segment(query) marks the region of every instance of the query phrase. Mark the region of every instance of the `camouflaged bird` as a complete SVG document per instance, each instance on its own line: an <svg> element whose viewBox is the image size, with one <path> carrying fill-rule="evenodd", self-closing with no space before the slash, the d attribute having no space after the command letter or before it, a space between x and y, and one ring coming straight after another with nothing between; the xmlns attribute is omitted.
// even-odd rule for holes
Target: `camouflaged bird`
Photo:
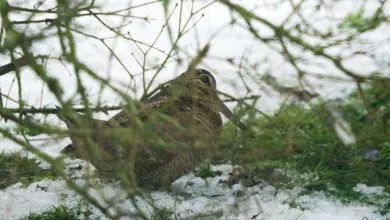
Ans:
<svg viewBox="0 0 390 220"><path fill-rule="evenodd" d="M135 182L139 187L155 189L168 186L176 179L193 169L206 158L210 148L211 142L219 137L222 125L221 112L230 119L234 117L232 113L218 97L215 78L207 71L203 69L196 69L184 73L160 87L157 91L142 102L137 111L123 110L107 121L89 119L84 116L76 114L67 115L59 112L59 117L67 124L72 144L64 149L64 153L89 161L105 176L119 176L124 172L128 182ZM135 170L135 178L132 174L131 170ZM244 130L243 124L238 125Z"/></svg>

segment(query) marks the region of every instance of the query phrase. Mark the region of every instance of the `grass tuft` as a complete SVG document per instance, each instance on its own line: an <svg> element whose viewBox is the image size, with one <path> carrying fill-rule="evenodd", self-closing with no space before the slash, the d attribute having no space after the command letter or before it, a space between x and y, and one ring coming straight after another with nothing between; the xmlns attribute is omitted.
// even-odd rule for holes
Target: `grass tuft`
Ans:
<svg viewBox="0 0 390 220"><path fill-rule="evenodd" d="M38 181L46 178L53 179L57 178L57 175L51 170L42 170L35 159L31 159L24 157L17 153L9 155L2 153L0 155L0 189L6 188L8 186L20 182L25 186L28 186L30 183Z"/></svg>

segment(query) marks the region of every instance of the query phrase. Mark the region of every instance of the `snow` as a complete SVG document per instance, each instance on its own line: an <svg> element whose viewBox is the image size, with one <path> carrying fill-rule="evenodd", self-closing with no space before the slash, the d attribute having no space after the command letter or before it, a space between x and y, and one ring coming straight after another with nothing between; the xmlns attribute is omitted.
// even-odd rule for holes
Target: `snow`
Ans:
<svg viewBox="0 0 390 220"><path fill-rule="evenodd" d="M210 215L218 213L222 214L221 219L320 219L328 220L339 219L390 219L390 213L384 216L379 214L377 206L354 202L345 205L339 200L328 197L322 192L314 192L308 195L299 195L303 188L297 187L291 189L277 188L263 181L253 187L245 187L239 183L229 187L226 182L233 168L232 164L212 165L212 171L218 175L204 179L197 177L191 172L172 183L170 191L155 191L148 193L157 208L166 208L173 211L172 217L183 218ZM45 179L25 187L20 182L0 191L0 216L4 219L19 219L26 216L30 213L40 213L62 204L68 207L73 207L80 204L83 198L67 187L65 181L61 179L53 180ZM88 162L77 159L64 158L68 175L79 187L86 189L91 197L95 198L100 204L106 207L109 201L114 201L114 206L110 208L110 213L120 213L130 214L135 211L133 203L126 197L126 193L118 182L103 182L95 177L91 178L94 168ZM35 137L34 146L59 158L61 149L69 142L68 138L51 140L49 136L42 135ZM370 187L364 184L357 184L352 190L356 191L368 196L389 196L383 191L383 187ZM137 205L146 216L151 217L153 209L145 199L136 198ZM88 206L92 212L91 219L99 218L106 219L99 209L90 205L84 205L86 210ZM17 148L14 143L8 141L7 146ZM283 172L289 175L305 175L291 172ZM48 168L47 163L41 162L41 167ZM9 152L24 152L19 149ZM283 173L279 168L276 172ZM130 219L125 217L121 219Z"/></svg>
<svg viewBox="0 0 390 220"><path fill-rule="evenodd" d="M314 192L310 194L300 195L304 188L298 187L291 189L277 188L263 181L253 187L245 187L239 183L229 187L226 182L233 168L232 164L212 165L212 171L219 174L205 179L197 177L191 172L172 183L170 191L156 191L150 192L150 198L158 208L166 208L173 211L172 218L188 218L202 216L213 216L213 214L221 214L221 219L322 219L326 220L341 219L390 219L390 213L384 216L378 213L378 207L357 202L345 204L338 200L328 197L322 192ZM4 219L19 219L33 213L41 213L55 206L64 205L72 207L84 204L84 209L92 211L91 219L108 219L95 207L82 202L83 198L67 187L66 182L61 179L53 180L46 179L33 183L26 187L19 183L9 186L5 189L0 191L0 216ZM130 214L135 211L134 204L126 197L126 193L118 182L103 182L96 177L91 178L94 168L86 161L76 159L64 158L68 175L79 187L86 189L91 197L95 198L105 208L109 201L114 201L114 206L109 209L111 213L120 213ZM46 135L40 135L32 141L34 146L51 155L60 158L60 150L70 142L68 138L58 139L51 139ZM373 187L358 183L352 190L368 196L379 196L390 197L380 186ZM136 204L146 216L152 217L153 208L145 199L137 198ZM14 150L6 152L25 152L13 142L3 142L0 146L0 152L3 146ZM284 172L279 169L275 171L288 175L305 175L292 172ZM47 163L40 161L40 167L49 168ZM129 219L127 216L121 219Z"/></svg>
<svg viewBox="0 0 390 220"><path fill-rule="evenodd" d="M156 207L171 209L175 217L183 218L222 213L221 219L327 219L384 219L389 218L390 214L382 217L377 211L377 207L356 203L344 204L334 199L327 198L323 192L316 192L309 195L298 195L302 188L298 187L291 189L278 189L264 182L255 186L246 188L238 184L228 187L220 180L226 180L232 168L230 164L211 166L214 171L222 171L221 175L204 180L191 173L184 176L172 184L172 192L151 192L150 197L155 203ZM43 180L31 184L25 188L19 183L0 191L0 215L5 219L18 219L27 215L31 212L40 213L60 204L64 204L68 206L76 205L82 198L68 188L63 180ZM95 184L89 189L89 194L103 204L105 200L114 198L117 202L112 210L118 209L123 213L129 213L135 210L130 200L124 198L125 193L118 183L102 183L97 179ZM138 197L137 204L146 215L150 217L154 209L145 201ZM355 189L377 194L383 193L383 188L377 187L369 187L363 184L358 184ZM99 217L106 219L97 208L92 207L92 220ZM76 178L76 184L83 187L88 185L84 179ZM74 161L73 166L81 161ZM289 206L291 202L295 206Z"/></svg>
<svg viewBox="0 0 390 220"><path fill-rule="evenodd" d="M367 185L363 184L357 184L357 186L352 189L355 191L360 192L367 195L382 195L383 193L384 187L380 186L374 187L368 187Z"/></svg>

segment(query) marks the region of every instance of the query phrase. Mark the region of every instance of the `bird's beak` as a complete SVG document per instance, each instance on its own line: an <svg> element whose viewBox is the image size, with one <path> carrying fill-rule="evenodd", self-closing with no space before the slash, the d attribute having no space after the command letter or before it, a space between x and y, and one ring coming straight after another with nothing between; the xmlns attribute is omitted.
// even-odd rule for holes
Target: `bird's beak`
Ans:
<svg viewBox="0 0 390 220"><path fill-rule="evenodd" d="M221 101L220 102L220 112L226 117L239 127L242 131L246 131L247 129L247 128L240 120L236 118L230 109Z"/></svg>

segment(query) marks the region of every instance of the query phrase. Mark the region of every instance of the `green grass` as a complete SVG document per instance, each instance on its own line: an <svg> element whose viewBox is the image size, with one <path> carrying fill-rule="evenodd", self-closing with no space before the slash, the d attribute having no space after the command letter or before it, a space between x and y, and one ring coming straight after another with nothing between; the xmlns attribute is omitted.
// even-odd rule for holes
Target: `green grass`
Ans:
<svg viewBox="0 0 390 220"><path fill-rule="evenodd" d="M195 171L195 175L204 179L208 177L214 177L215 175L213 171L212 172L210 164L201 164L197 170Z"/></svg>
<svg viewBox="0 0 390 220"><path fill-rule="evenodd" d="M172 216L174 213L174 211L170 208L164 207L160 207L162 208L155 208L153 213L152 215L152 219L168 220L173 219Z"/></svg>
<svg viewBox="0 0 390 220"><path fill-rule="evenodd" d="M42 132L38 130L24 125L18 124L17 126L10 129L14 134L30 136L35 136L41 134L42 134ZM42 124L43 122L44 121L40 119L36 119L32 116L27 115L23 116L26 117L23 119L31 121L38 124Z"/></svg>
<svg viewBox="0 0 390 220"><path fill-rule="evenodd" d="M89 216L94 213L92 213L92 210L90 205L83 200L79 200L76 204L71 206L67 206L63 204L61 204L57 206L53 206L48 210L44 212L40 213L31 212L33 213L31 213L27 216L21 219L26 220L54 220L58 219L65 220L89 219Z"/></svg>
<svg viewBox="0 0 390 220"><path fill-rule="evenodd" d="M69 208L63 205L59 205L58 207L54 206L49 210L39 214L37 213L31 213L26 217L22 219L25 220L53 220L57 219L66 220L74 220L81 219L78 217L82 214L81 209L76 206L73 208Z"/></svg>
<svg viewBox="0 0 390 220"><path fill-rule="evenodd" d="M19 125L12 129L12 130L15 134L22 135L22 134L28 136L35 136L40 134L42 133L38 131L25 126L23 126Z"/></svg>
<svg viewBox="0 0 390 220"><path fill-rule="evenodd" d="M323 103L314 104L308 109L296 104L286 104L272 117L253 117L245 122L250 127L255 128L256 132L253 139L249 136L254 132L240 132L231 124L226 126L223 131L219 143L221 150L212 162L225 162L231 159L234 164L241 164L243 168L242 177L242 182L249 186L257 184L259 179L264 179L277 187L291 188L297 186L303 186L307 190L302 193L309 193L315 191L323 191L330 196L334 196L344 202L359 201L369 204L377 204L375 200L385 200L379 196L370 198L352 189L358 183L363 183L369 186L384 186L385 192L390 193L390 86L384 82L378 82L364 90L364 100L359 92L352 93L346 100L323 104ZM21 182L26 186L32 182L47 178L56 178L56 174L49 170L41 170L34 159L28 159L17 154L10 155L0 154L0 188L4 188L14 183ZM350 126L357 139L356 144L345 146L336 134L333 127L331 115L328 111L330 105L336 106ZM214 175L209 165L202 165L196 175L205 178ZM65 214L71 212L65 206L53 207L53 214ZM383 202L380 206L380 213L390 212L390 202ZM288 175L274 171L280 168L287 171L295 171L298 175ZM169 210L162 209L154 214L168 217ZM378 151L377 155L372 158L367 158L367 152Z"/></svg>
<svg viewBox="0 0 390 220"><path fill-rule="evenodd" d="M232 159L234 163L244 165L246 172L244 176L245 180L250 176L258 175L274 185L286 187L305 186L308 191L324 190L328 195L339 197L342 201L368 200L363 195L351 189L358 183L363 183L369 186L383 186L386 192L390 192L390 86L385 83L377 82L369 88L364 90L365 102L360 93L354 92L344 101L339 101L325 104L319 103L313 105L308 109L296 104L285 104L277 114L268 118L262 117L252 118L245 123L256 128L257 132L254 138L248 138L248 134L237 132L235 127L231 125L226 126L222 134L221 145L224 154ZM344 118L350 125L357 139L356 144L345 146L335 133L332 122L332 118L328 110L330 105L337 106L338 111L342 112ZM300 174L308 174L300 177L283 176L274 172L278 167L287 170L293 170ZM378 151L377 157L367 158L366 154L373 151ZM389 204L384 204L384 210L390 211Z"/></svg>
<svg viewBox="0 0 390 220"><path fill-rule="evenodd" d="M9 155L2 153L0 156L0 189L6 188L8 186L20 182L25 186L27 186L31 183L41 180L45 178L53 179L58 177L52 170L42 170L39 166L35 159L29 159L18 154L17 153Z"/></svg>
<svg viewBox="0 0 390 220"><path fill-rule="evenodd" d="M58 219L65 220L90 219L87 217L92 214L90 206L86 205L83 201L79 201L76 205L69 207L65 205L61 204L57 206L52 206L52 208L44 212L40 213L31 213L27 216L21 219L26 220L54 220Z"/></svg>

